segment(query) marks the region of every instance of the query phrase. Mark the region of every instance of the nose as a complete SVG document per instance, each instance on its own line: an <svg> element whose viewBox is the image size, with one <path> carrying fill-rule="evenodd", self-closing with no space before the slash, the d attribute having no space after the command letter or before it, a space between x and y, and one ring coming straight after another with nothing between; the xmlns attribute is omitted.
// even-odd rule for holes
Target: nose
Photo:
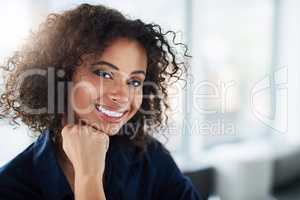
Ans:
<svg viewBox="0 0 300 200"><path fill-rule="evenodd" d="M110 91L108 91L107 95L110 100L114 102L123 105L121 104L126 104L128 103L130 98L130 94L129 87L127 87L127 84L123 83L115 83L110 89Z"/></svg>

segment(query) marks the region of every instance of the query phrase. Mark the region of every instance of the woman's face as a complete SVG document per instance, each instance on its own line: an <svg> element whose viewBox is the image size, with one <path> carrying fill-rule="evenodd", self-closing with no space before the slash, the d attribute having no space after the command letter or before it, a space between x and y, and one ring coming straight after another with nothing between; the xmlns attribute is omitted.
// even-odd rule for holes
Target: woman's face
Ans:
<svg viewBox="0 0 300 200"><path fill-rule="evenodd" d="M113 135L117 133L122 126L137 112L141 105L142 101L143 82L146 76L147 58L144 48L136 41L124 38L120 38L113 41L109 47L105 50L101 56L91 57L93 56L85 56L82 63L76 70L73 76L73 84L71 95L71 105L74 110L77 120L83 120L109 135Z"/></svg>

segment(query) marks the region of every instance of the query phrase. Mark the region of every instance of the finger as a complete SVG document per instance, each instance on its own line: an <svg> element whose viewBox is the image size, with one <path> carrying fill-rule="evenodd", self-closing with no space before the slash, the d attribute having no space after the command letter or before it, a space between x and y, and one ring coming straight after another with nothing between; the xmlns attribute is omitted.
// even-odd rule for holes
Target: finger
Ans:
<svg viewBox="0 0 300 200"><path fill-rule="evenodd" d="M90 126L92 132L97 132L99 134L104 133L102 134L107 134L103 131L102 131L100 126L96 123L91 123L93 124L88 124L86 125Z"/></svg>
<svg viewBox="0 0 300 200"><path fill-rule="evenodd" d="M98 138L98 141L99 139L104 146L105 150L108 150L109 146L109 136L105 135L107 134L99 133L101 134L97 133L94 133L94 136Z"/></svg>
<svg viewBox="0 0 300 200"><path fill-rule="evenodd" d="M88 124L88 120L80 118L81 119L79 119L77 124L81 127L82 126L84 126Z"/></svg>
<svg viewBox="0 0 300 200"><path fill-rule="evenodd" d="M97 130L97 127L95 125L91 124L90 123L88 120L84 119L79 119L78 124L80 127L88 126L89 131L95 131L93 129Z"/></svg>
<svg viewBox="0 0 300 200"><path fill-rule="evenodd" d="M107 137L106 142L106 144L105 149L108 150L110 141L109 142L109 137L107 135L106 139Z"/></svg>
<svg viewBox="0 0 300 200"><path fill-rule="evenodd" d="M66 124L63 128L61 132L60 132L63 138L64 136L65 135L72 131L72 130L74 126L75 125L70 124Z"/></svg>
<svg viewBox="0 0 300 200"><path fill-rule="evenodd" d="M67 124L62 128L65 128L69 129L73 127L75 125L73 124Z"/></svg>
<svg viewBox="0 0 300 200"><path fill-rule="evenodd" d="M87 130L89 134L96 133L97 133L98 129L97 126L87 123L85 123L87 124L83 126L86 130L86 132Z"/></svg>
<svg viewBox="0 0 300 200"><path fill-rule="evenodd" d="M91 131L89 126L87 125L79 126L78 124L78 127L81 135L82 134L91 134Z"/></svg>

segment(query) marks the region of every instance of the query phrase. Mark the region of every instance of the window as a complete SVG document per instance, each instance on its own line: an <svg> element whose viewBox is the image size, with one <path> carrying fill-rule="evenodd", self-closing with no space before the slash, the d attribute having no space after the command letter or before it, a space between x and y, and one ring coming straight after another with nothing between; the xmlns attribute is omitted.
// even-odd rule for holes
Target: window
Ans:
<svg viewBox="0 0 300 200"><path fill-rule="evenodd" d="M194 58L192 68L192 74L195 75L192 87L194 98L193 104L192 124L199 123L198 127L204 127L197 130L197 134L202 135L202 144L206 147L225 142L234 142L241 139L260 136L267 131L265 126L252 115L251 100L251 93L254 86L269 73L272 67L273 29L273 1L269 0L241 1L237 1L227 0L223 1L211 0L202 0L198 1L193 1L193 20L192 27L193 31L192 44ZM255 98L256 105L267 111L270 109L271 93ZM195 141L192 135L191 142Z"/></svg>

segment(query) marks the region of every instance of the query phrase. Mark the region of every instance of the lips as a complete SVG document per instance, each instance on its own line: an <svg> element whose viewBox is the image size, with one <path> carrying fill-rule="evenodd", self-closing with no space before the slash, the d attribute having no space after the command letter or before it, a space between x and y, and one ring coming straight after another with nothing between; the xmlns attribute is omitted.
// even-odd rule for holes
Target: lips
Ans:
<svg viewBox="0 0 300 200"><path fill-rule="evenodd" d="M97 111L97 115L103 120L110 122L120 122L123 117L128 111L124 109L112 109L105 106L99 104L95 104L95 107Z"/></svg>

